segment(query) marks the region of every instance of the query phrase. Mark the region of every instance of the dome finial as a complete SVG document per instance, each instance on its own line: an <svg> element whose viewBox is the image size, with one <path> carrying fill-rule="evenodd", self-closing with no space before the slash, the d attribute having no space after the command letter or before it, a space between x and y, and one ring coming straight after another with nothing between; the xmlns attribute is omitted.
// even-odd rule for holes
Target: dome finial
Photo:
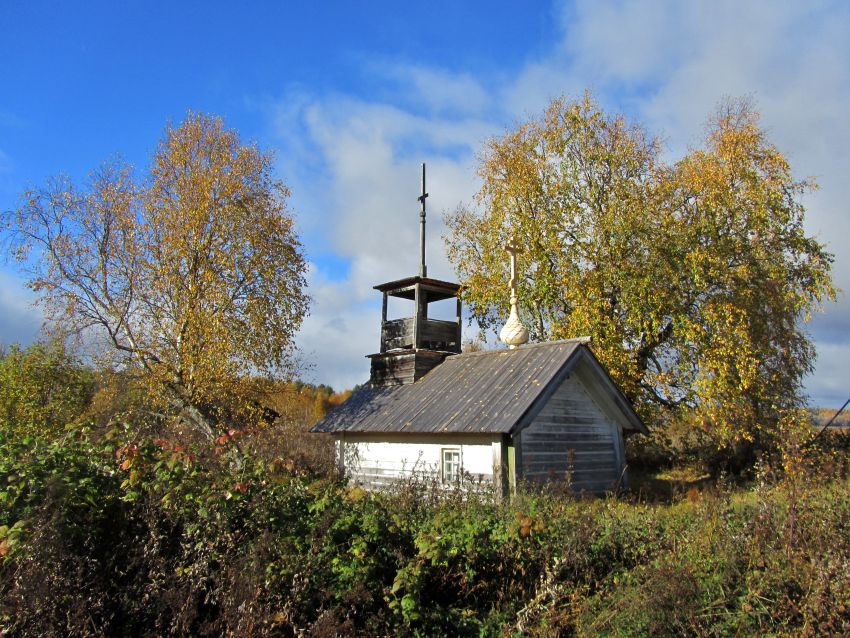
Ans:
<svg viewBox="0 0 850 638"><path fill-rule="evenodd" d="M500 332L499 336L500 340L507 344L510 349L514 349L518 346L528 342L528 332L520 320L517 309L517 305L518 299L516 285L516 256L521 250L516 244L513 234L504 248L510 255L510 291L511 295L510 300L511 308L508 320Z"/></svg>

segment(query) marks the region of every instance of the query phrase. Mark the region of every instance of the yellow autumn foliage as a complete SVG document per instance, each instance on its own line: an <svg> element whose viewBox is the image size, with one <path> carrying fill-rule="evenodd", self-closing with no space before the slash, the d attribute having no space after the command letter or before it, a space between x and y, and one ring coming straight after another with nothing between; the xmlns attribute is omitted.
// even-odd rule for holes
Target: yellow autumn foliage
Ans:
<svg viewBox="0 0 850 638"><path fill-rule="evenodd" d="M191 112L180 126L168 127L153 156L149 172L139 179L124 162L110 162L92 174L88 184L79 187L65 177L25 193L11 220L17 256L30 273L29 285L36 291L54 329L81 334L116 369L137 373L146 383L154 403L177 414L210 439L226 419L251 407L246 379L251 376L285 377L293 362L293 338L307 312L306 264L287 203L289 189L275 177L272 158L254 145L241 143L237 132L225 128L221 119Z"/></svg>
<svg viewBox="0 0 850 638"><path fill-rule="evenodd" d="M780 421L803 403L801 380L813 367L815 348L801 326L822 300L835 298L830 273L833 256L804 232L802 197L814 184L794 179L785 156L767 138L752 107L742 101L725 103L710 122L705 143L673 164L663 160L661 143L623 117L607 115L588 94L578 100L555 99L543 114L488 142L478 164L482 185L475 205L463 206L446 216L448 253L462 280L464 297L482 329L498 331L508 309L507 264L503 247L512 233L524 247L519 270L520 313L534 341L591 335L595 352L649 422L686 411L722 442L749 441L776 430Z"/></svg>

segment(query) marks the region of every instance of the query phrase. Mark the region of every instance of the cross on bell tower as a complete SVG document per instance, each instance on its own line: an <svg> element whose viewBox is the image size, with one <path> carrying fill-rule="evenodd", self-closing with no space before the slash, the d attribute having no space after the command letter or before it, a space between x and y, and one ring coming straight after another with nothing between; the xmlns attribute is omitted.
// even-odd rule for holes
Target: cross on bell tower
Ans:
<svg viewBox="0 0 850 638"><path fill-rule="evenodd" d="M429 195L426 191L426 166L424 162L421 165L421 195L416 199L421 202L420 217L420 256L419 277L427 277L427 268L425 262L425 237L426 199Z"/></svg>
<svg viewBox="0 0 850 638"><path fill-rule="evenodd" d="M418 275L378 285L374 288L383 293L380 352L368 356L371 360L371 371L370 382L377 386L385 386L412 383L420 378L450 355L461 352L461 301L459 296L460 286L456 283L429 278L425 261L425 222L427 197L425 163L421 167L421 191L417 199L420 203L420 255ZM429 317L429 304L450 299L456 300L456 315L453 320L438 319ZM395 319L388 319L388 301L390 297L414 302L412 316Z"/></svg>

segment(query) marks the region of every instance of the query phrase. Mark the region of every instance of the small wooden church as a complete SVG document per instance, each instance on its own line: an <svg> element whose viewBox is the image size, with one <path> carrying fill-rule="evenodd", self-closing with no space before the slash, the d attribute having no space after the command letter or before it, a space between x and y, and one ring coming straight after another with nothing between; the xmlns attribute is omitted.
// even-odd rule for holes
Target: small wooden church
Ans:
<svg viewBox="0 0 850 638"><path fill-rule="evenodd" d="M630 404L592 352L587 338L526 345L528 336L517 315L515 277L517 247L511 242L506 248L511 258L511 314L499 337L509 348L466 353L461 353L461 305L459 284L428 278L425 263L425 168L423 163L420 220L420 275L374 286L383 296L380 351L372 355L370 380L311 430L331 434L336 438L339 469L353 482L374 489L414 477L429 478L447 485L468 484L492 486L500 495L510 492L522 481L568 481L573 490L599 493L614 489L625 482L624 435L648 431ZM395 297L414 301L413 317L387 320L388 299ZM456 299L455 320L429 318L429 303Z"/></svg>

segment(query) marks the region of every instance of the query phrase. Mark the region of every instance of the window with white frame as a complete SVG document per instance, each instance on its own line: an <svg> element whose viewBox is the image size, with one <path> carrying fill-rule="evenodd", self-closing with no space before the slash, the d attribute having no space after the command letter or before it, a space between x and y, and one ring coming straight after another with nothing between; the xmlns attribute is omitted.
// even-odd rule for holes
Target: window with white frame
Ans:
<svg viewBox="0 0 850 638"><path fill-rule="evenodd" d="M442 448L442 482L449 484L455 483L459 480L461 463L460 450L456 448Z"/></svg>

